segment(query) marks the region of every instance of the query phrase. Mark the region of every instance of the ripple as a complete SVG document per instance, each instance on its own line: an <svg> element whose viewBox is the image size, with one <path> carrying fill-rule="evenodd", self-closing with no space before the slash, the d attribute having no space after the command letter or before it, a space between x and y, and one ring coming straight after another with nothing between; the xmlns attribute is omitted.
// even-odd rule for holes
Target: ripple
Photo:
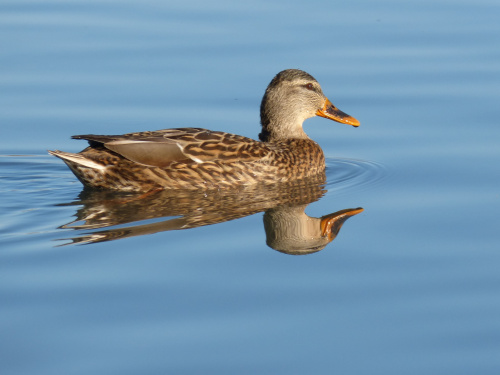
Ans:
<svg viewBox="0 0 500 375"><path fill-rule="evenodd" d="M337 192L349 189L349 191L356 190L362 190L380 183L388 174L387 168L381 164L371 161L355 159L341 158L326 158L326 164L327 168L326 170L327 182L326 186L327 190Z"/></svg>
<svg viewBox="0 0 500 375"><path fill-rule="evenodd" d="M12 194L40 192L50 190L62 190L67 194L75 195L82 187L67 169L65 165L49 155L0 155L0 191L6 198ZM388 176L388 169L380 163L365 160L345 158L326 158L326 172L327 182L325 187L328 191L339 193L346 191L358 191L375 186Z"/></svg>

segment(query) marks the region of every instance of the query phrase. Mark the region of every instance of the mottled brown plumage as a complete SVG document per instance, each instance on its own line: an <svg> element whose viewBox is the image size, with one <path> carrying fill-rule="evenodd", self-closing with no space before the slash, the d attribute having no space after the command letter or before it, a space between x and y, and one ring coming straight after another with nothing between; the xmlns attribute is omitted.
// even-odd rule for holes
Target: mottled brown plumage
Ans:
<svg viewBox="0 0 500 375"><path fill-rule="evenodd" d="M141 132L122 135L79 135L72 138L89 140L89 147L77 154L54 151L48 151L63 160L84 185L89 187L127 191L147 191L155 189L179 189L222 188L259 183L269 183L284 182L316 175L325 169L323 152L317 143L308 138L302 128L303 120L317 115L355 126L359 125L358 121L335 108L324 95L317 81L311 75L299 70L291 69L280 72L271 82L266 90L261 106L262 131L259 136L260 142L243 136L197 128L183 128Z"/></svg>

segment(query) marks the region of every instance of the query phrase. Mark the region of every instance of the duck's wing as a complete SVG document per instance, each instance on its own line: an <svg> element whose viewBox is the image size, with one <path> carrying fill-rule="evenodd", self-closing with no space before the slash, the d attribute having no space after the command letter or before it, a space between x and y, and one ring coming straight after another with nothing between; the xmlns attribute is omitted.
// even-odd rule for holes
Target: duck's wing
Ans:
<svg viewBox="0 0 500 375"><path fill-rule="evenodd" d="M249 161L261 159L271 151L265 144L246 137L228 133L197 128L178 128L118 135L78 135L71 138L88 140L91 146L101 145L134 162L149 166L166 167L173 162L200 163L211 161Z"/></svg>

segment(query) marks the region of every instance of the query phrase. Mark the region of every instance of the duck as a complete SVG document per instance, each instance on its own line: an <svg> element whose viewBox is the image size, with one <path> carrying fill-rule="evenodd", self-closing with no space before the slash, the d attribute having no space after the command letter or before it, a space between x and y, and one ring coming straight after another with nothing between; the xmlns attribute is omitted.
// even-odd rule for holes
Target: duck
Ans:
<svg viewBox="0 0 500 375"><path fill-rule="evenodd" d="M261 129L258 141L244 136L199 128L177 128L130 133L121 135L76 135L71 138L89 141L89 146L77 154L56 150L48 152L64 161L85 188L114 190L130 192L145 192L168 189L219 189L258 184L272 184L309 178L325 171L325 158L321 147L307 136L303 129L303 123L306 119L317 116L356 127L360 125L359 121L336 108L323 93L321 86L313 76L299 69L288 69L280 72L273 78L266 89L260 105Z"/></svg>

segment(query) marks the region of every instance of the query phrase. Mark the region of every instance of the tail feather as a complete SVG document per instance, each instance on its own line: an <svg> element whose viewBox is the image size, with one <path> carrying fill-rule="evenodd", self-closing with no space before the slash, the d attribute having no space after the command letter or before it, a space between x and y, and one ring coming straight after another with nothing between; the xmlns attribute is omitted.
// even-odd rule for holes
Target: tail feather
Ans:
<svg viewBox="0 0 500 375"><path fill-rule="evenodd" d="M91 160L80 154L69 153L56 150L53 151L49 150L48 153L61 159L72 169L76 167L83 167L90 168L96 170L105 170L106 166L97 163Z"/></svg>

